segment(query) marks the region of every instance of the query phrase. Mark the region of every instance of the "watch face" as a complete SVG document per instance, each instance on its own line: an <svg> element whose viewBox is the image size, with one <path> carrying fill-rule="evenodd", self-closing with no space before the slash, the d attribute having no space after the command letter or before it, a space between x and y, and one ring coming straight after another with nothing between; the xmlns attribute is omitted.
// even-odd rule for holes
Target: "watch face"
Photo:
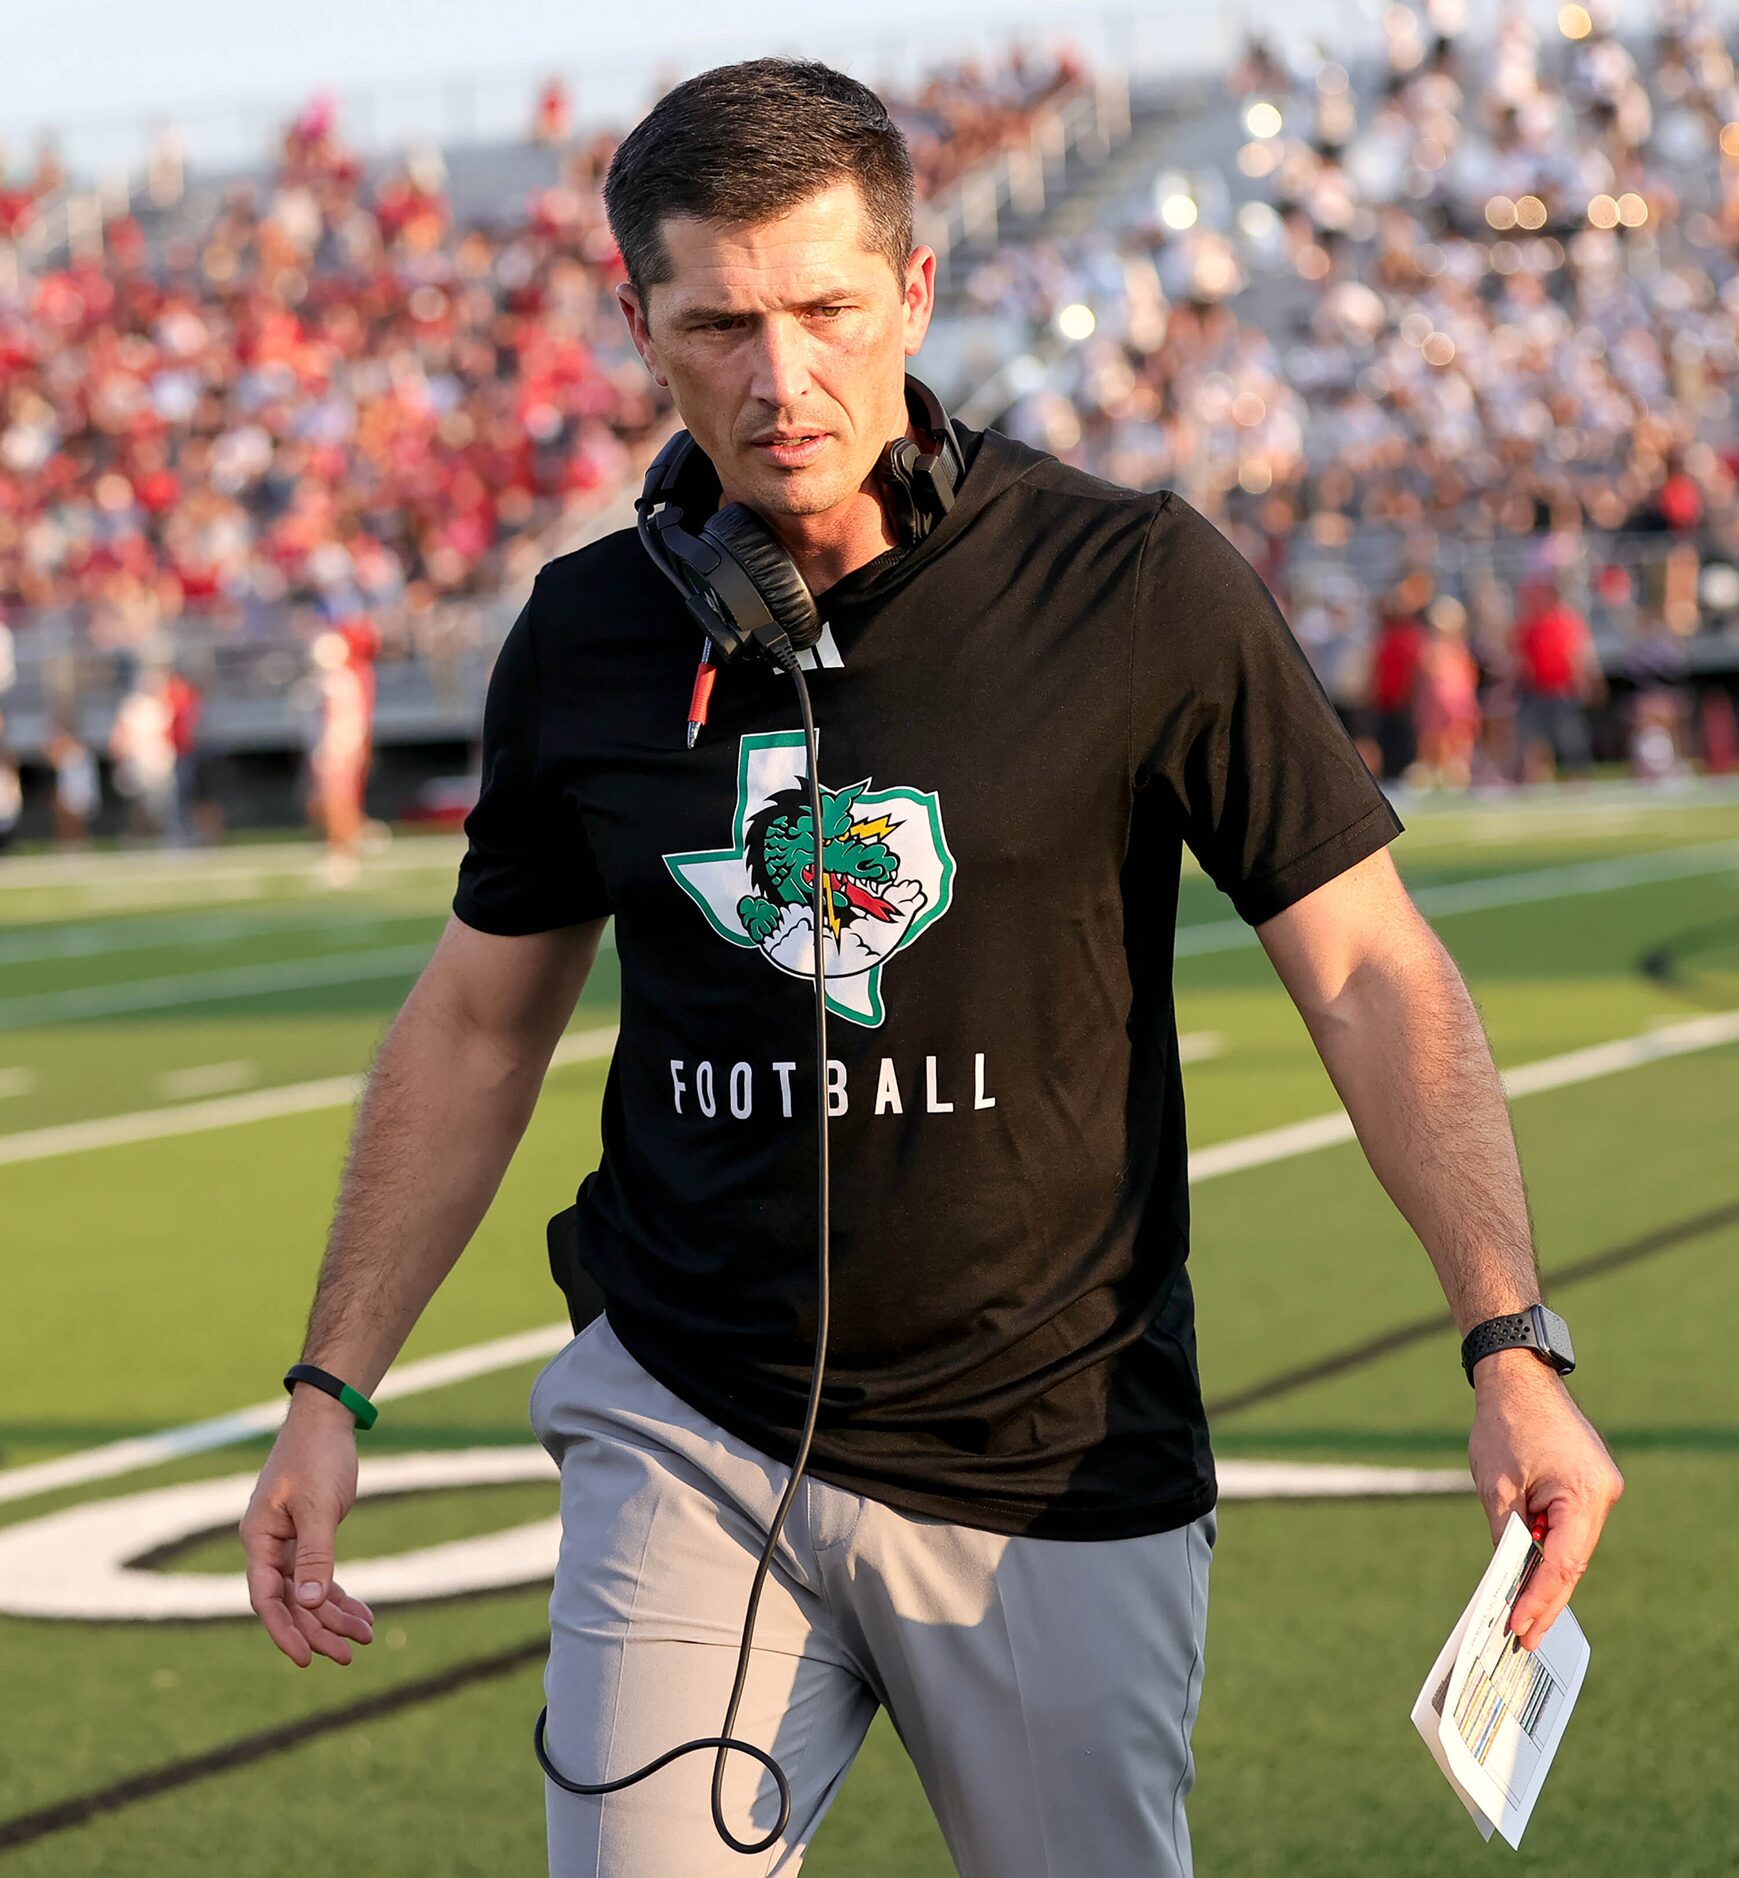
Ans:
<svg viewBox="0 0 1739 1878"><path fill-rule="evenodd" d="M1539 1345L1554 1361L1554 1365L1565 1373L1574 1367L1575 1357L1569 1330L1564 1319L1544 1304L1531 1306L1531 1312Z"/></svg>

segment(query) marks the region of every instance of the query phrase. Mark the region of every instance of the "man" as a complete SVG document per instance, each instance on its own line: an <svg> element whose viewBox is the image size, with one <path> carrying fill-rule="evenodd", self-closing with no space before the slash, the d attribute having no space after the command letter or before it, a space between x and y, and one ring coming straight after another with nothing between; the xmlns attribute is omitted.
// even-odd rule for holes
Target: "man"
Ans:
<svg viewBox="0 0 1739 1878"><path fill-rule="evenodd" d="M830 944L833 1333L811 1465L764 1591L737 1734L772 1751L792 1782L791 1823L757 1870L794 1872L880 1701L887 1703L965 1875L1188 1872L1189 1733L1199 1700L1215 1487L1196 1375L1188 1278L1186 1162L1170 973L1179 861L1186 839L1257 932L1310 1026L1379 1176L1426 1244L1464 1329L1539 1299L1523 1190L1497 1077L1462 980L1403 892L1383 847L1398 829L1259 581L1218 533L1180 501L1104 484L995 432L961 429L966 473L945 516L902 540L876 467L885 443L910 434L902 378L933 311L934 252L912 244L905 146L872 93L823 66L768 59L706 73L670 92L618 150L605 199L630 280L617 290L636 346L733 499L761 515L821 603L829 632L812 671L828 868L858 888ZM366 1395L489 1205L612 913L622 969L621 1034L604 1097L602 1160L551 1237L578 1320L590 1287L606 1302L533 1384L532 1425L561 1464L564 1539L552 1603L547 1754L567 1781L598 1784L720 1727L748 1588L796 1447L816 1323L813 1032L807 946L784 951L816 831L806 825L793 683L767 662L726 665L695 748L683 736L698 631L632 531L548 564L501 652L486 705L484 781L448 929L384 1042L360 1115L306 1346L307 1360ZM1599 1440L1530 1348L1478 1361L1471 1464L1495 1528L1513 1505L1550 1521L1546 1564L1517 1614L1534 1641L1564 1603L1620 1484ZM244 1525L255 1607L285 1654L347 1661L369 1615L332 1582L334 1531L355 1490L352 1412L300 1383ZM709 1875L749 1869L712 1828L707 1752L600 1799L546 1787L554 1872ZM741 1839L776 1817L768 1777L737 1753L723 1774L724 1811Z"/></svg>

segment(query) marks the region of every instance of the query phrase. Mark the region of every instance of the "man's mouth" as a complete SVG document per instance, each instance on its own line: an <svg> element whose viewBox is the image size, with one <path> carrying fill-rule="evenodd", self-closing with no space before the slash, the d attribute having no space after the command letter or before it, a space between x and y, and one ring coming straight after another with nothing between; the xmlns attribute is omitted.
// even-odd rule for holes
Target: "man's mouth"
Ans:
<svg viewBox="0 0 1739 1878"><path fill-rule="evenodd" d="M774 433L768 437L756 440L754 447L773 462L787 466L799 465L810 460L827 440L827 432L792 432Z"/></svg>

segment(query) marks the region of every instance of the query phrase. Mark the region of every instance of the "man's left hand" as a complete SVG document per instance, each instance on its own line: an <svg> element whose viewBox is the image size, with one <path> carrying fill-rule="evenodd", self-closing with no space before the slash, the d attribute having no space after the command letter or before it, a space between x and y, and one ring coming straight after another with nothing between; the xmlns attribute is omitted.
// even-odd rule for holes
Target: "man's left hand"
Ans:
<svg viewBox="0 0 1739 1878"><path fill-rule="evenodd" d="M1610 1509L1623 1492L1623 1479L1598 1434L1571 1398L1560 1377L1526 1348L1495 1352L1474 1366L1476 1406L1469 1446L1470 1467L1496 1543L1512 1510L1528 1524L1543 1516L1547 1522L1542 1559L1516 1603L1510 1625L1524 1647L1534 1649L1568 1601L1593 1552Z"/></svg>

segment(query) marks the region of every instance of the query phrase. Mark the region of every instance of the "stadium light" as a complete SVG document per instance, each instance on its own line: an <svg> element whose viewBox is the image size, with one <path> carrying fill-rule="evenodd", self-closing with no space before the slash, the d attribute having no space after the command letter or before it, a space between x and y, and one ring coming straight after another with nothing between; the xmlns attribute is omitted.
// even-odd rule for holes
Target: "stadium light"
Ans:
<svg viewBox="0 0 1739 1878"><path fill-rule="evenodd" d="M1062 338L1074 342L1084 341L1092 335L1096 327L1096 318L1091 308L1082 303L1072 303L1059 310L1055 318L1056 329Z"/></svg>
<svg viewBox="0 0 1739 1878"><path fill-rule="evenodd" d="M1593 226L1600 229L1611 229L1617 226L1619 219L1618 204L1610 194L1601 193L1592 198L1587 210L1588 219Z"/></svg>
<svg viewBox="0 0 1739 1878"><path fill-rule="evenodd" d="M1249 136L1258 139L1267 139L1278 135L1284 125L1281 111L1269 100L1257 100L1249 105L1245 111L1244 122Z"/></svg>
<svg viewBox="0 0 1739 1878"><path fill-rule="evenodd" d="M1648 207L1644 198L1635 192L1627 192L1619 197L1616 207L1618 220L1626 227L1635 228L1643 226L1648 218Z"/></svg>
<svg viewBox="0 0 1739 1878"><path fill-rule="evenodd" d="M1182 232L1194 226L1198 218L1197 204L1191 196L1181 192L1175 192L1166 196L1161 205L1161 219L1170 230Z"/></svg>
<svg viewBox="0 0 1739 1878"><path fill-rule="evenodd" d="M1563 36L1572 40L1580 40L1588 37L1593 32L1593 20L1588 8L1578 4L1567 4L1560 7L1557 17L1557 24Z"/></svg>
<svg viewBox="0 0 1739 1878"><path fill-rule="evenodd" d="M1517 219L1517 207L1512 199L1502 194L1491 198L1486 205L1485 218L1492 230L1503 231L1515 227Z"/></svg>
<svg viewBox="0 0 1739 1878"><path fill-rule="evenodd" d="M1544 226L1548 218L1548 213L1544 203L1538 196L1526 195L1515 204L1516 221L1524 230L1535 231Z"/></svg>

